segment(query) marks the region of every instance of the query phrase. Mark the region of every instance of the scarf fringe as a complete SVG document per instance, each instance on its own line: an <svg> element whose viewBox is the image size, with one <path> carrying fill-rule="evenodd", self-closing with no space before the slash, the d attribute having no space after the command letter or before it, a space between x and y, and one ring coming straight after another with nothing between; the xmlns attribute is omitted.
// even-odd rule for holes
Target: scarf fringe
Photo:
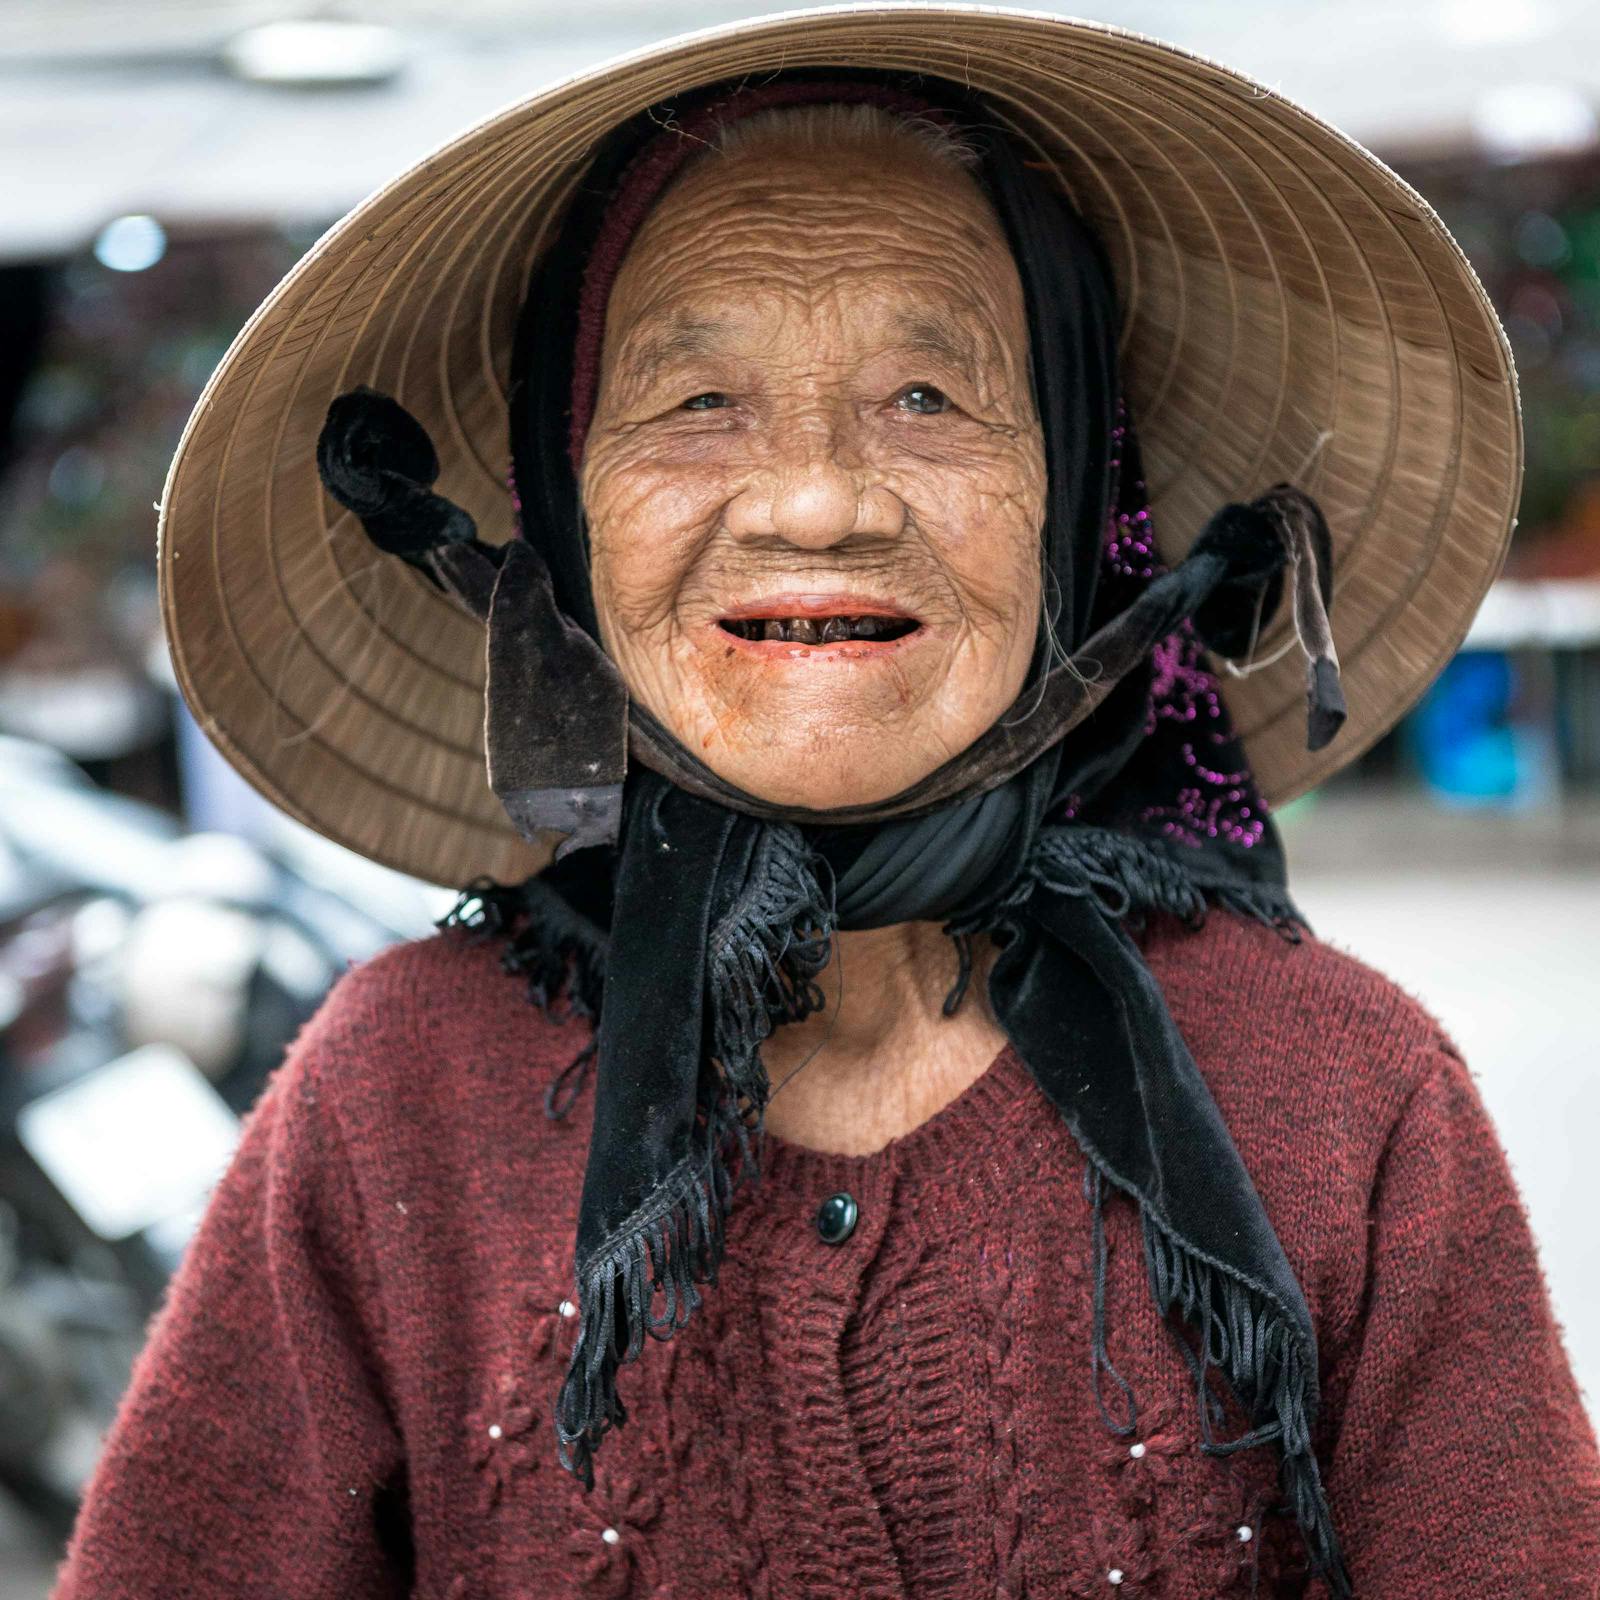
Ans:
<svg viewBox="0 0 1600 1600"><path fill-rule="evenodd" d="M489 877L479 877L461 889L455 904L434 923L439 929L460 927L468 931L474 943L497 937L507 941L500 963L504 970L527 979L529 999L543 1011L551 1011L558 997L564 998L573 1014L591 1020L599 1014L606 964L606 938L600 929L570 906L556 890L536 876L516 884L502 884Z"/></svg>
<svg viewBox="0 0 1600 1600"><path fill-rule="evenodd" d="M1118 919L1140 910L1157 909L1169 912L1197 930L1204 923L1205 900L1187 872L1146 843L1115 829L1076 826L1051 828L1041 831L1030 868L1030 878L1057 893L1081 897L1095 895L1108 916Z"/></svg>
<svg viewBox="0 0 1600 1600"><path fill-rule="evenodd" d="M627 1421L627 1410L615 1383L619 1367L640 1357L646 1336L665 1341L682 1328L703 1302L698 1285L715 1285L725 1249L726 1221L731 1196L727 1167L719 1151L723 1131L713 1118L708 1146L678 1164L660 1187L607 1240L578 1270L579 1332L554 1408L560 1463L590 1490L594 1486L593 1455L604 1434ZM659 1316L653 1309L658 1292L666 1297Z"/></svg>
<svg viewBox="0 0 1600 1600"><path fill-rule="evenodd" d="M1285 891L1266 885L1245 886L1236 884L1207 886L1204 891L1209 899L1240 916L1258 921L1274 928L1290 943L1299 943L1304 935L1313 930Z"/></svg>
<svg viewBox="0 0 1600 1600"><path fill-rule="evenodd" d="M739 1139L742 1160L758 1174L758 1159L747 1136L761 1129L770 1086L759 1049L779 1023L802 1021L824 1007L824 996L816 980L830 959L833 909L816 876L813 855L797 828L780 824L765 830L743 889L709 935L707 995L711 1011L713 1055L721 1065L731 1096L730 1104L719 1106L719 1118Z"/></svg>
<svg viewBox="0 0 1600 1600"><path fill-rule="evenodd" d="M1310 1423L1317 1406L1317 1377L1290 1319L1276 1300L1187 1246L1141 1204L1145 1259L1152 1293L1163 1314L1176 1310L1184 1321L1200 1330L1199 1356L1176 1328L1173 1333L1196 1379L1203 1452L1220 1457L1277 1440L1280 1446L1280 1482L1295 1514L1312 1561L1336 1600L1348 1600L1352 1589L1312 1445ZM1236 1439L1218 1442L1211 1432L1213 1398L1205 1378L1212 1366L1219 1367L1257 1425Z"/></svg>
<svg viewBox="0 0 1600 1600"><path fill-rule="evenodd" d="M765 831L742 889L708 938L707 990L714 1058L703 1065L700 1086L703 1146L678 1164L659 1188L578 1269L579 1325L570 1363L556 1403L556 1426L561 1464L593 1488L593 1452L609 1428L625 1423L627 1414L615 1384L619 1368L641 1355L646 1335L664 1341L681 1329L703 1302L698 1285L715 1285L725 1249L727 1220L736 1188L759 1179L759 1148L770 1085L759 1049L779 1022L804 1020L825 1003L817 978L830 959L833 907L818 882L811 853L798 829L782 825ZM657 1293L665 1296L661 1313L655 1311Z"/></svg>
<svg viewBox="0 0 1600 1600"><path fill-rule="evenodd" d="M1176 1327L1172 1331L1196 1379L1203 1452L1220 1456L1279 1440L1280 1482L1297 1518L1312 1562L1337 1600L1348 1600L1352 1590L1311 1442L1310 1421L1317 1407L1317 1378L1291 1319L1277 1301L1186 1245L1139 1202L1151 1294L1164 1314L1175 1311L1202 1335L1199 1357ZM1309 928L1285 890L1268 884L1206 883L1158 846L1113 829L1074 826L1042 832L1028 878L1060 894L1097 896L1104 914L1115 919L1161 909L1196 929L1204 923L1208 899L1236 913L1274 927L1295 943ZM1131 1388L1109 1359L1105 1346L1103 1174L1092 1161L1085 1182L1092 1209L1095 1298L1091 1365L1096 1402L1110 1431L1125 1435L1136 1425L1136 1404ZM1237 1397L1258 1425L1234 1441L1217 1441L1211 1424L1224 1414L1205 1377L1212 1366L1222 1369ZM1123 1392L1128 1421L1113 1419L1102 1392L1102 1374L1109 1375Z"/></svg>
<svg viewBox="0 0 1600 1600"><path fill-rule="evenodd" d="M464 928L474 944L496 937L506 942L499 961L502 969L526 979L528 999L549 1016L561 998L571 1014L592 1021L598 1019L606 969L606 939L600 928L572 908L554 889L536 877L508 886L484 875L462 888L454 905L434 923L437 928ZM579 1097L595 1057L596 1040L590 1039L545 1089L544 1107L547 1120L563 1120Z"/></svg>
<svg viewBox="0 0 1600 1600"><path fill-rule="evenodd" d="M1026 880L1028 890L1038 883L1057 893L1080 896L1095 895L1108 917L1141 919L1151 910L1171 913L1193 931L1204 925L1209 901L1246 918L1267 924L1295 943L1312 930L1285 889L1268 883L1208 882L1168 848L1117 829L1076 825L1042 830Z"/></svg>

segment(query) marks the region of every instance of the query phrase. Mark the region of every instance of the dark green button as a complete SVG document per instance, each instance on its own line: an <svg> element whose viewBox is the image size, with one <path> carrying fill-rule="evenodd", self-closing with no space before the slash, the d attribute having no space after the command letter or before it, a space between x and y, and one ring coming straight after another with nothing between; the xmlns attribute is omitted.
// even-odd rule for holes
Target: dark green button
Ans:
<svg viewBox="0 0 1600 1600"><path fill-rule="evenodd" d="M853 1232L859 1216L859 1209L855 1200L848 1192L839 1192L828 1197L820 1206L816 1220L816 1225L820 1236L824 1242L835 1245L843 1243Z"/></svg>

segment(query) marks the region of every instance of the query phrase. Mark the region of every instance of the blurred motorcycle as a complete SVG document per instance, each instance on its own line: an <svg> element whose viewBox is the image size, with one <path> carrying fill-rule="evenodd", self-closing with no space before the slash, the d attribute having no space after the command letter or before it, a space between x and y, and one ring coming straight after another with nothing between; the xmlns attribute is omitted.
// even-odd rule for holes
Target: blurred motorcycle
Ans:
<svg viewBox="0 0 1600 1600"><path fill-rule="evenodd" d="M67 759L28 741L0 738L0 1482L58 1542L70 1531L79 1499L165 1288L236 1146L242 1116L341 970L396 941L428 932L438 894L286 827L267 848L220 834L186 835L167 814L97 788Z"/></svg>

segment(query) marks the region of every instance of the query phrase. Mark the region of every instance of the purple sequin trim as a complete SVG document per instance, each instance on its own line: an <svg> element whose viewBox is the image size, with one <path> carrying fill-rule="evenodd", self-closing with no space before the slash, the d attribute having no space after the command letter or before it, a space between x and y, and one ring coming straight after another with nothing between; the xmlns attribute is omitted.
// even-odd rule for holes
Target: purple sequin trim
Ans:
<svg viewBox="0 0 1600 1600"><path fill-rule="evenodd" d="M1159 746L1159 769L1179 775L1178 786L1171 802L1144 805L1136 819L1181 843L1196 845L1218 837L1247 848L1257 843L1264 833L1267 808L1258 791L1213 675L1202 663L1203 648L1188 621L1156 646L1146 736ZM1157 550L1146 484L1136 473L1123 475L1123 442L1128 433L1125 407L1119 402L1117 424L1113 430L1113 510L1108 522L1102 583L1115 592L1119 610L1145 584L1167 570Z"/></svg>

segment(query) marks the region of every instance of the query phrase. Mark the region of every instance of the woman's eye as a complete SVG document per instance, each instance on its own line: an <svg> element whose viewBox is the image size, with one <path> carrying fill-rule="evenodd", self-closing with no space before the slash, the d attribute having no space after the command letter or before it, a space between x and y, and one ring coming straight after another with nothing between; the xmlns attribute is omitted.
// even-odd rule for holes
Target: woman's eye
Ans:
<svg viewBox="0 0 1600 1600"><path fill-rule="evenodd" d="M691 397L682 403L682 409L695 410L705 410L721 408L731 403L728 396L720 392L713 391L700 394Z"/></svg>
<svg viewBox="0 0 1600 1600"><path fill-rule="evenodd" d="M942 391L928 384L915 384L902 391L897 399L905 408L918 414L930 415L942 413L950 407L951 402Z"/></svg>

